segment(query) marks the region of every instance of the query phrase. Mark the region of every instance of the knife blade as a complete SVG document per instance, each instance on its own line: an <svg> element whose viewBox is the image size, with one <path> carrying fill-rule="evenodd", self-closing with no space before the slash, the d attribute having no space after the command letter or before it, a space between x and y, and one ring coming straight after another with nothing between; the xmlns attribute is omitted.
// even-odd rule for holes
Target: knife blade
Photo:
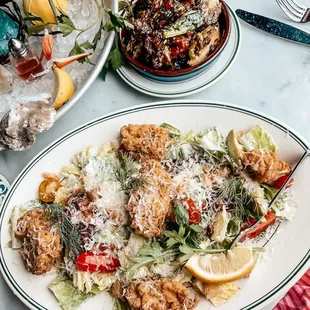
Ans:
<svg viewBox="0 0 310 310"><path fill-rule="evenodd" d="M256 28L268 33L282 38L288 40L293 41L298 43L310 45L310 34L302 30L281 22L270 18L253 13L242 10L237 8L236 13L239 18L250 25Z"/></svg>

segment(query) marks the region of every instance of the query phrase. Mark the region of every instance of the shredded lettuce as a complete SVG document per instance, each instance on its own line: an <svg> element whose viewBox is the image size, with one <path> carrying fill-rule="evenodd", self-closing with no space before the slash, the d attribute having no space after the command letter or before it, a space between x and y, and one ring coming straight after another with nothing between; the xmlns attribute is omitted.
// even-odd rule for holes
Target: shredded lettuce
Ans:
<svg viewBox="0 0 310 310"><path fill-rule="evenodd" d="M73 274L73 284L80 292L84 292L88 293L91 292L97 292L104 291L108 290L111 286L117 279L117 278L114 273L110 274L102 274L86 272L79 271L75 271Z"/></svg>
<svg viewBox="0 0 310 310"><path fill-rule="evenodd" d="M119 254L119 258L121 266L123 269L127 269L131 264L131 258L133 258L137 255L139 251L143 246L147 245L147 239L144 237L140 235L133 233L132 232L129 238L128 243L125 248L121 250Z"/></svg>
<svg viewBox="0 0 310 310"><path fill-rule="evenodd" d="M151 265L150 269L154 274L159 275L163 277L167 277L172 275L174 272L179 266L178 264L173 264L170 262L164 262L162 263L156 263L152 265Z"/></svg>
<svg viewBox="0 0 310 310"><path fill-rule="evenodd" d="M86 148L86 149L79 153L75 155L71 162L74 166L75 165L81 169L85 167L88 163L90 159L94 157L98 154L98 150L96 147L90 146Z"/></svg>
<svg viewBox="0 0 310 310"><path fill-rule="evenodd" d="M84 293L80 292L77 288L75 288L71 280L62 278L63 277L57 277L53 282L48 285L48 287L53 293L61 306L64 310L72 310L80 306L82 303L95 295L94 293Z"/></svg>
<svg viewBox="0 0 310 310"><path fill-rule="evenodd" d="M261 126L258 125L254 127L248 132L240 137L239 141L244 147L247 151L250 151L254 149L265 149L275 152L277 151L277 147L273 139L270 134L261 127Z"/></svg>
<svg viewBox="0 0 310 310"><path fill-rule="evenodd" d="M276 201L273 206L272 209L275 213L277 217L280 217L285 220L292 220L295 214L295 212L297 205L295 201L293 200L292 193L290 189L286 189L280 196ZM264 195L268 202L269 202L273 199L279 189L269 186L265 184L261 184L261 186L264 190Z"/></svg>
<svg viewBox="0 0 310 310"><path fill-rule="evenodd" d="M172 126L168 124L162 124L161 127L167 129L169 133L169 136L174 139L174 144L171 145L167 157L173 159L186 159L190 157L194 152L193 144L195 141L195 132L191 131L185 134L181 134L179 130Z"/></svg>
<svg viewBox="0 0 310 310"><path fill-rule="evenodd" d="M111 141L104 144L99 151L98 156L99 157L100 157L113 153L119 148L120 144L116 139L115 141Z"/></svg>
<svg viewBox="0 0 310 310"><path fill-rule="evenodd" d="M218 151L223 153L227 153L226 141L225 140L224 136L220 133L216 127L214 127L210 129L205 133L204 134L200 134L196 137L196 141L200 147L206 151L212 151L216 152Z"/></svg>
<svg viewBox="0 0 310 310"><path fill-rule="evenodd" d="M165 129L169 132L169 136L174 139L177 139L181 137L181 133L180 130L169 124L165 123L163 123L160 127Z"/></svg>

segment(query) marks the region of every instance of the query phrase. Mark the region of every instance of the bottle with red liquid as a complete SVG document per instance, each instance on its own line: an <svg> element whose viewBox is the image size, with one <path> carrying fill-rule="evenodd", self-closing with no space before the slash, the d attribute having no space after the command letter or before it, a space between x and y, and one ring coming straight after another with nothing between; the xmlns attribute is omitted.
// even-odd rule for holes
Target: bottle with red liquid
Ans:
<svg viewBox="0 0 310 310"><path fill-rule="evenodd" d="M15 39L10 39L8 45L10 53L10 60L19 76L24 80L28 80L30 76L43 71L44 70L40 60L36 53L33 49L27 47L23 42L19 40L14 38Z"/></svg>

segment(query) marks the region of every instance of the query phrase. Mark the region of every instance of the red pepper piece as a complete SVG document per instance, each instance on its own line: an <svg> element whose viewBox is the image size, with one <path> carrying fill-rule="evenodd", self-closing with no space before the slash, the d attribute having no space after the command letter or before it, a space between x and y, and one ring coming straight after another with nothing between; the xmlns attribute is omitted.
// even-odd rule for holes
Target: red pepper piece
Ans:
<svg viewBox="0 0 310 310"><path fill-rule="evenodd" d="M81 271L87 271L93 273L93 272L104 273L108 273L115 272L116 270L120 265L120 263L118 259L113 257L108 256L107 253L101 252L103 253L85 252L78 255L77 259L76 268Z"/></svg>
<svg viewBox="0 0 310 310"><path fill-rule="evenodd" d="M283 176L278 179L274 182L273 187L278 188L276 189L281 189L282 185L285 183L289 176L290 175L287 175ZM293 177L287 185L286 188L288 188L292 186L294 182L294 178Z"/></svg>
<svg viewBox="0 0 310 310"><path fill-rule="evenodd" d="M254 228L246 233L244 237L243 237L241 241L243 241L247 238L249 239L253 239L263 232L267 230L267 228L274 224L276 220L276 216L273 212L269 211L268 212L265 216L265 222L262 222L259 224Z"/></svg>

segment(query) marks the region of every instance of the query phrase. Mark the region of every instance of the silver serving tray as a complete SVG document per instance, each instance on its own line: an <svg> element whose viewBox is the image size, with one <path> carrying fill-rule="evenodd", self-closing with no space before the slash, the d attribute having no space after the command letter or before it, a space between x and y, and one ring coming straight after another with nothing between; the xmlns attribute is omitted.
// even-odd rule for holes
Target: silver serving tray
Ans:
<svg viewBox="0 0 310 310"><path fill-rule="evenodd" d="M61 107L57 112L56 117L56 121L60 119L63 116L78 102L94 81L96 79L105 63L108 57L114 41L115 36L115 32L110 32L106 38L102 52L96 64L90 73L88 78L85 82L83 86L77 91L75 93L72 98ZM118 13L118 0L107 0L105 2L108 8L112 10L114 13Z"/></svg>

